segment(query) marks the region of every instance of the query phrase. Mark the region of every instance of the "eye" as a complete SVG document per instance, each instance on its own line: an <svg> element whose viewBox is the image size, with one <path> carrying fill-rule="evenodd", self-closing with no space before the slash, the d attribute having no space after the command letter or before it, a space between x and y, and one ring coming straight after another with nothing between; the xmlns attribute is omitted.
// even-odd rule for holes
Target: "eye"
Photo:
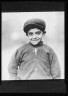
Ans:
<svg viewBox="0 0 68 96"><path fill-rule="evenodd" d="M30 35L30 36L34 34L31 32L27 34Z"/></svg>

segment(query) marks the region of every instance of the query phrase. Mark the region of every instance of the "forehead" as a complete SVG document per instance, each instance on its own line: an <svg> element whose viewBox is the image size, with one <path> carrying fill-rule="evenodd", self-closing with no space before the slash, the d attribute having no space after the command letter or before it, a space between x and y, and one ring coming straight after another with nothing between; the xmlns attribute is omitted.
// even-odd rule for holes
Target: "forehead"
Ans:
<svg viewBox="0 0 68 96"><path fill-rule="evenodd" d="M41 31L41 30L37 28L32 28L34 29L31 29L27 32L34 32Z"/></svg>

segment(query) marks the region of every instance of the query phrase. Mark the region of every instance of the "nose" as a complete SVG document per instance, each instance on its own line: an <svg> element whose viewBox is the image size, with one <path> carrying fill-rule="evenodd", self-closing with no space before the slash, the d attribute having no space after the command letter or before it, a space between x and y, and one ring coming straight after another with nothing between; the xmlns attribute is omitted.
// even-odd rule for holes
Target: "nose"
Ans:
<svg viewBox="0 0 68 96"><path fill-rule="evenodd" d="M36 38L36 34L33 34L33 38Z"/></svg>

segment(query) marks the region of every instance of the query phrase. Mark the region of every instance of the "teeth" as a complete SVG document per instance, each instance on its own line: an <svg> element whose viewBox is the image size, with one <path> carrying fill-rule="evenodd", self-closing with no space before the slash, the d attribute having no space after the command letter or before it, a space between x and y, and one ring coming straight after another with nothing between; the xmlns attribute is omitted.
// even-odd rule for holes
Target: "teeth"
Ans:
<svg viewBox="0 0 68 96"><path fill-rule="evenodd" d="M36 41L40 39L34 39L36 40L32 40L32 41Z"/></svg>
<svg viewBox="0 0 68 96"><path fill-rule="evenodd" d="M34 41L38 41L36 40L31 40Z"/></svg>

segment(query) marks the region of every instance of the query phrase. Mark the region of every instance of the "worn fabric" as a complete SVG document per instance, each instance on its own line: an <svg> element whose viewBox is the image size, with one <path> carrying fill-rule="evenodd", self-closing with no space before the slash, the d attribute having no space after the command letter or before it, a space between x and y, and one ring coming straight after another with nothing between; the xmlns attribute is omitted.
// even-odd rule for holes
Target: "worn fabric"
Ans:
<svg viewBox="0 0 68 96"><path fill-rule="evenodd" d="M22 80L37 79L60 79L61 75L60 65L59 64L58 59L55 53L52 48L47 45L44 45L42 41L37 45L33 45L30 43L27 44L23 46L16 50L16 51L12 57L12 58L8 67L8 70L11 78L18 80Z"/></svg>

